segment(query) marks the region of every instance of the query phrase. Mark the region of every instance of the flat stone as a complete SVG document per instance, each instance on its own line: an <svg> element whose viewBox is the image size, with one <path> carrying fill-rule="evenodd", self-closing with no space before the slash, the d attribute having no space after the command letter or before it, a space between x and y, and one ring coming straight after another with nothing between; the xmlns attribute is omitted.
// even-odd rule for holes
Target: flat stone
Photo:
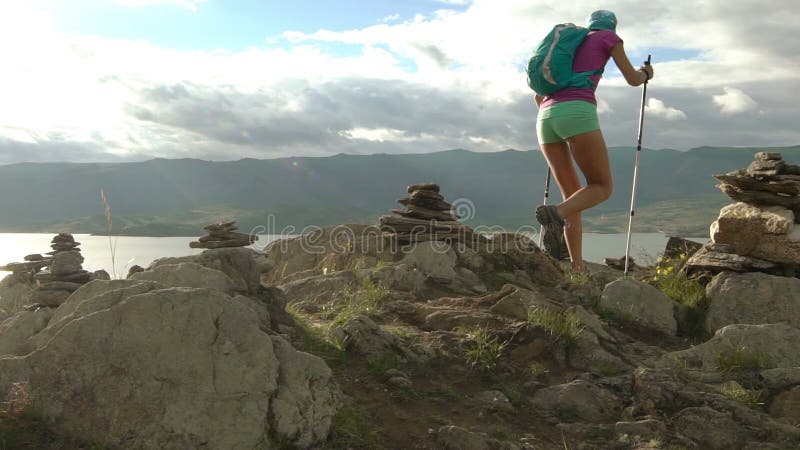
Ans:
<svg viewBox="0 0 800 450"><path fill-rule="evenodd" d="M51 281L49 282L39 283L38 290L65 290L71 292L73 292L82 286L83 286L83 283L70 282L64 281Z"/></svg>
<svg viewBox="0 0 800 450"><path fill-rule="evenodd" d="M420 199L444 200L443 196L433 191L425 190L417 190L410 193L410 198L412 201Z"/></svg>
<svg viewBox="0 0 800 450"><path fill-rule="evenodd" d="M251 245L252 241L246 240L233 239L233 240L216 241L212 241L200 242L196 241L190 242L190 248L203 248L210 249L221 248L244 247Z"/></svg>
<svg viewBox="0 0 800 450"><path fill-rule="evenodd" d="M720 190L734 200L757 205L774 205L783 206L794 211L800 210L800 196L792 195L782 195L778 193L755 190L746 190L727 183L721 183L718 187Z"/></svg>
<svg viewBox="0 0 800 450"><path fill-rule="evenodd" d="M59 234L53 237L51 241L51 243L64 242L74 242L74 239L72 235L67 233L59 233Z"/></svg>
<svg viewBox="0 0 800 450"><path fill-rule="evenodd" d="M414 205L426 208L433 210L442 211L450 211L453 209L453 205L441 199L437 199L420 197L417 197L413 199L407 198L402 198L397 200L398 203L405 206Z"/></svg>
<svg viewBox="0 0 800 450"><path fill-rule="evenodd" d="M31 254L24 257L24 261L34 262L43 260L45 258L40 254Z"/></svg>
<svg viewBox="0 0 800 450"><path fill-rule="evenodd" d="M87 271L82 269L74 273L68 274L54 274L49 271L43 271L33 276L34 280L45 282L60 281L64 281L82 283L88 282L91 278L91 274Z"/></svg>
<svg viewBox="0 0 800 450"><path fill-rule="evenodd" d="M783 160L782 155L778 152L757 152L754 156L755 159L760 161L779 160Z"/></svg>
<svg viewBox="0 0 800 450"><path fill-rule="evenodd" d="M227 222L223 222L206 225L203 229L210 231L232 231L237 229L236 224L235 226L236 221L229 221Z"/></svg>
<svg viewBox="0 0 800 450"><path fill-rule="evenodd" d="M50 307L55 307L59 306L68 298L72 291L62 290L34 290L31 294L31 301L40 305Z"/></svg>
<svg viewBox="0 0 800 450"><path fill-rule="evenodd" d="M751 175L756 176L769 176L781 174L786 165L785 161L781 160L758 160L754 161L747 167L746 172Z"/></svg>
<svg viewBox="0 0 800 450"><path fill-rule="evenodd" d="M440 193L440 189L439 185L431 182L427 182L425 183L421 183L409 185L407 188L407 191L409 194L415 191L431 191L436 193Z"/></svg>
<svg viewBox="0 0 800 450"><path fill-rule="evenodd" d="M413 205L409 205L406 209L392 209L391 212L400 216L413 218L427 220L436 220L453 221L457 219L456 217L448 212L442 212L431 210Z"/></svg>
<svg viewBox="0 0 800 450"><path fill-rule="evenodd" d="M258 241L258 236L254 234L247 234L238 232L228 231L223 232L219 231L212 231L209 235L200 237L198 240L199 242L218 241L235 240L248 241L251 243Z"/></svg>

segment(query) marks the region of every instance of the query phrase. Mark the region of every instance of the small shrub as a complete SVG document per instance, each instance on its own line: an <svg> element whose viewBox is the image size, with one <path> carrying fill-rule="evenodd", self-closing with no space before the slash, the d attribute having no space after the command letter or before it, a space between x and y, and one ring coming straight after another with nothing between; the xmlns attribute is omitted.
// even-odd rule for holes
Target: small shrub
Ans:
<svg viewBox="0 0 800 450"><path fill-rule="evenodd" d="M328 311L326 316L332 320L331 326L343 325L348 321L356 316L363 314L372 315L377 314L380 309L380 304L389 291L380 283L376 283L366 278L361 284L358 290L354 290L346 288L341 292L342 300Z"/></svg>
<svg viewBox="0 0 800 450"><path fill-rule="evenodd" d="M476 328L464 330L468 342L470 346L466 352L467 362L473 367L486 370L491 370L497 365L508 342L507 341L501 342L497 336L490 334L486 328Z"/></svg>
<svg viewBox="0 0 800 450"><path fill-rule="evenodd" d="M727 373L732 373L754 372L766 369L771 368L772 364L766 356L750 350L743 345L739 345L733 349L722 353L717 356L717 360L720 371Z"/></svg>
<svg viewBox="0 0 800 450"><path fill-rule="evenodd" d="M530 365L529 369L532 375L537 378L543 376L549 372L550 368L546 363L539 362L535 362Z"/></svg>
<svg viewBox="0 0 800 450"><path fill-rule="evenodd" d="M528 311L528 322L542 326L549 333L558 341L562 341L566 347L570 347L574 345L579 335L583 329L575 313L566 311L557 311L547 308L532 307Z"/></svg>
<svg viewBox="0 0 800 450"><path fill-rule="evenodd" d="M590 282L590 278L588 272L584 271L583 272L569 271L567 275L570 282L577 285L585 285Z"/></svg>
<svg viewBox="0 0 800 450"><path fill-rule="evenodd" d="M660 291L680 304L690 307L694 307L700 305L705 298L705 288L699 283L693 280L688 279L680 270L686 262L687 258L687 254L682 254L675 258L659 258L658 263L655 267L655 273L650 277L651 281Z"/></svg>
<svg viewBox="0 0 800 450"><path fill-rule="evenodd" d="M761 392L758 390L745 388L737 384L732 384L724 387L722 390L722 394L750 408L758 408L764 405Z"/></svg>

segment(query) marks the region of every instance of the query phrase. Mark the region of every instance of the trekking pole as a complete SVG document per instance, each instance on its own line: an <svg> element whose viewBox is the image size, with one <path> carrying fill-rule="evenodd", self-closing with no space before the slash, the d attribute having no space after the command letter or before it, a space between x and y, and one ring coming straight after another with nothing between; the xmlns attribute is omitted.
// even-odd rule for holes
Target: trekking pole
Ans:
<svg viewBox="0 0 800 450"><path fill-rule="evenodd" d="M647 85L647 80L645 80L642 93L640 114L637 141L637 148L635 161L630 212L626 243L625 258L625 263L623 277L627 276L629 269L629 260L632 226L636 197L636 193L638 178L638 169L642 143L643 124L645 108L645 104ZM649 66L651 62L651 55L648 55L648 59L644 63L645 66ZM648 78L650 76L646 74Z"/></svg>
<svg viewBox="0 0 800 450"><path fill-rule="evenodd" d="M546 205L549 197L549 192L551 177L551 171L548 164L547 176L546 179L544 194L543 204ZM541 248L543 244L543 238L544 226L540 224L539 239L538 245Z"/></svg>

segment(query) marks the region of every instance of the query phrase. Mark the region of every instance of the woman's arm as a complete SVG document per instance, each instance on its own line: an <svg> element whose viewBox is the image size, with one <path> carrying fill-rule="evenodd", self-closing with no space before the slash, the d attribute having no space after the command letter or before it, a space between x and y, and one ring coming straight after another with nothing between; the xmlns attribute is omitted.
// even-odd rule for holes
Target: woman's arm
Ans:
<svg viewBox="0 0 800 450"><path fill-rule="evenodd" d="M615 62L615 63L623 75L627 83L632 86L638 86L642 84L653 77L653 68L649 65L643 66L638 70L633 67L624 50L623 43L619 41L611 50L611 55Z"/></svg>

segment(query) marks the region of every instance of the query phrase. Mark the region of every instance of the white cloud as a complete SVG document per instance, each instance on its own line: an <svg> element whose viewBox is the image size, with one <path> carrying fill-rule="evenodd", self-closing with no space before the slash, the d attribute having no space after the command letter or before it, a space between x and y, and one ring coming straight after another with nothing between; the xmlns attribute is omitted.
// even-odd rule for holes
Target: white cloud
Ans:
<svg viewBox="0 0 800 450"><path fill-rule="evenodd" d="M757 102L744 92L742 90L725 86L724 89L725 93L713 96L713 102L720 107L720 113L724 115L730 115L737 114L753 110L758 106Z"/></svg>
<svg viewBox="0 0 800 450"><path fill-rule="evenodd" d="M662 100L654 98L649 98L645 107L645 113L650 115L668 120L685 120L687 117L683 111L672 107L667 107Z"/></svg>
<svg viewBox="0 0 800 450"><path fill-rule="evenodd" d="M163 4L172 4L184 7L192 11L196 11L199 4L204 2L207 0L112 0L116 3L128 7L136 7L149 6Z"/></svg>
<svg viewBox="0 0 800 450"><path fill-rule="evenodd" d="M319 155L346 152L391 151L428 151L459 147L483 151L536 147L534 128L536 110L522 70L534 46L555 22L580 22L596 5L588 0L555 3L543 0L475 0L464 10L445 9L406 20L388 16L387 22L350 30L289 31L267 45L236 52L171 50L145 41L123 41L55 32L47 13L35 13L22 6L0 6L0 50L8 64L0 74L0 137L28 143L88 143L96 154L99 149L143 158L203 155L209 158L263 157L290 154ZM775 5L761 4L757 18L752 15L753 0L743 1L747 8L714 0L689 12L674 1L654 0L643 6L636 0L622 0L615 5L620 19L619 32L633 61L654 48L676 49L701 56L665 62L654 53L655 79L650 83L647 113L671 121L669 130L648 129L648 146L680 148L702 145L742 145L754 136L773 140L754 145L793 145L800 142L800 131L787 121L796 107L791 96L777 94L773 86L800 83L799 52L785 36L800 14ZM631 88L618 76L604 79L596 97L608 145L628 145L638 117L640 90ZM194 9L202 0L118 0L130 6L171 3ZM740 112L757 109L764 112L760 125L770 133L756 133ZM355 45L361 50L342 57L330 43ZM751 32L768 24L771 33Z"/></svg>

